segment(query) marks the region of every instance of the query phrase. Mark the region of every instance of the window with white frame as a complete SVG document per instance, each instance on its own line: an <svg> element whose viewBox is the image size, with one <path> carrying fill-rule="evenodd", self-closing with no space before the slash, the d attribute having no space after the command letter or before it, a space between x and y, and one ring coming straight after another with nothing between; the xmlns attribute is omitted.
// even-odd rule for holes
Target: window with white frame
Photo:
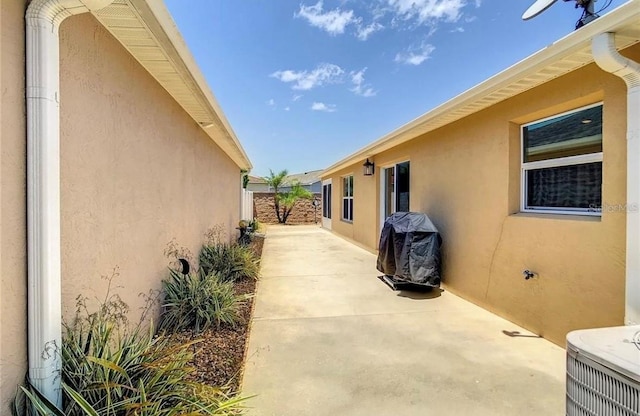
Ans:
<svg viewBox="0 0 640 416"><path fill-rule="evenodd" d="M342 220L353 222L353 179L354 179L353 175L342 177L343 198L342 196Z"/></svg>
<svg viewBox="0 0 640 416"><path fill-rule="evenodd" d="M602 199L602 104L596 104L527 124L522 126L522 210L526 212L539 212L594 215L599 215Z"/></svg>

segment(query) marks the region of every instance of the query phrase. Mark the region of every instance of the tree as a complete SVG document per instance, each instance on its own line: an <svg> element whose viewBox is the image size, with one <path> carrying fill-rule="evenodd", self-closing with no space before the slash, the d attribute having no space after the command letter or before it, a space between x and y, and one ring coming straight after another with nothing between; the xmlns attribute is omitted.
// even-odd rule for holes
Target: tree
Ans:
<svg viewBox="0 0 640 416"><path fill-rule="evenodd" d="M270 169L270 174L268 177L264 177L264 179L269 186L274 189L274 205L277 218L279 223L283 223L280 212L279 198L280 194L279 192L279 188L284 185L284 182L289 172L285 169L276 174Z"/></svg>
<svg viewBox="0 0 640 416"><path fill-rule="evenodd" d="M296 203L301 199L311 199L313 196L311 192L304 188L302 186L298 181L292 184L290 191L281 195L280 199L280 203L282 207L282 223L286 223L287 220Z"/></svg>
<svg viewBox="0 0 640 416"><path fill-rule="evenodd" d="M285 169L276 174L270 169L270 176L264 178L267 183L274 190L274 206L277 218L279 223L285 224L296 203L301 199L307 199L312 198L312 194L307 190L298 182L287 184L286 179L288 175L288 171ZM279 190L286 185L289 185L292 189L288 192L283 193Z"/></svg>

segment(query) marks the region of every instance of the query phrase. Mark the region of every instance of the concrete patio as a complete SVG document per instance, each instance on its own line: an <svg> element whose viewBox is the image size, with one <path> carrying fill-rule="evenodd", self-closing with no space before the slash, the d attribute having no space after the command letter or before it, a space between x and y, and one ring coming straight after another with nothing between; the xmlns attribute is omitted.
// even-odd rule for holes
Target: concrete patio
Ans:
<svg viewBox="0 0 640 416"><path fill-rule="evenodd" d="M376 278L375 255L316 226L270 226L263 252L261 279L259 283L243 381L243 395L256 395L246 404L252 408L247 414L265 416L337 415L341 416L420 415L564 415L564 350L545 340L535 337L507 336L503 331L532 335L523 329L447 292L428 294L393 292Z"/></svg>

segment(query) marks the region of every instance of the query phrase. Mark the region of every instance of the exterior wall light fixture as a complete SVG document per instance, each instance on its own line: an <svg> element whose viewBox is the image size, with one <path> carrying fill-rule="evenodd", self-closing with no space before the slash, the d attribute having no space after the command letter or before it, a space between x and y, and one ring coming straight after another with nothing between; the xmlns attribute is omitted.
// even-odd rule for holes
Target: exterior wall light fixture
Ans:
<svg viewBox="0 0 640 416"><path fill-rule="evenodd" d="M373 176L375 171L375 167L374 163L370 162L368 158L367 158L365 163L363 165L363 172L365 176Z"/></svg>

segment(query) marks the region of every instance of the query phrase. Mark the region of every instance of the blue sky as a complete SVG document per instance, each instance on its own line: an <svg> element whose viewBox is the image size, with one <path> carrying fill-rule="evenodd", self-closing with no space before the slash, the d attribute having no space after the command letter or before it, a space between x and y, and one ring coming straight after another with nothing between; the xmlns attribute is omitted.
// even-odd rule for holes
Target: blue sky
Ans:
<svg viewBox="0 0 640 416"><path fill-rule="evenodd" d="M270 169L296 173L325 168L406 123L571 32L580 14L572 2L559 1L538 17L525 22L520 17L534 0L164 0L219 103L254 165L253 175L266 176ZM622 4L624 0L613 0L605 13ZM606 4L608 0L599 0L596 10Z"/></svg>

